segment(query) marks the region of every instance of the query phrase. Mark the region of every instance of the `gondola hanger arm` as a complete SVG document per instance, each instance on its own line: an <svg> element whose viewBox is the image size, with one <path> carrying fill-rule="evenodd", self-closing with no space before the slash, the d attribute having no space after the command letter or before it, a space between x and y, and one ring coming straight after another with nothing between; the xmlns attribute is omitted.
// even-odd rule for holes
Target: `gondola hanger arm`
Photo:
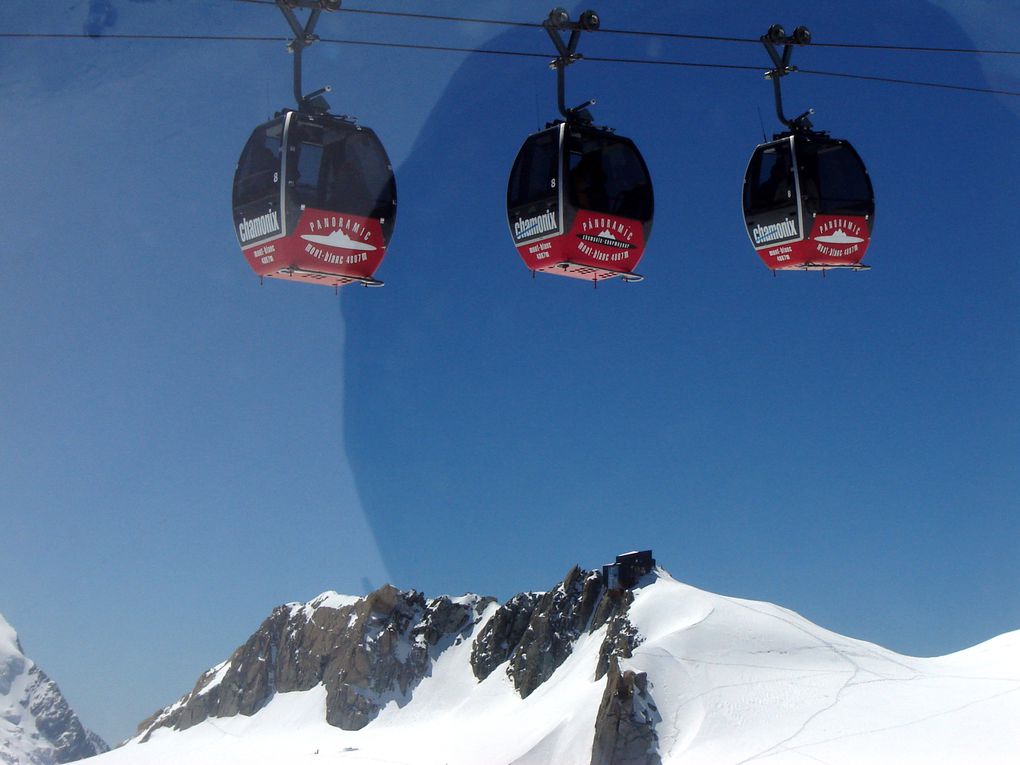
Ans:
<svg viewBox="0 0 1020 765"><path fill-rule="evenodd" d="M781 87L781 78L797 70L791 63L793 47L808 45L811 41L811 34L806 26L798 26L792 35L787 36L781 24L774 24L760 39L774 66L764 74L765 79L771 80L773 84L777 116L782 123L793 131L809 131L813 126L808 116L814 113L814 109L809 109L791 120L786 117L783 110ZM782 54L777 49L777 45L783 45Z"/></svg>
<svg viewBox="0 0 1020 765"><path fill-rule="evenodd" d="M294 35L294 39L288 43L288 49L294 56L294 93L299 109L315 109L328 110L328 106L321 97L322 92L328 92L329 86L308 96L303 95L302 80L302 51L320 38L314 34L314 29L322 12L326 11L331 12L339 10L342 0L276 0L276 4L284 16ZM307 9L311 11L303 26L293 10L297 8Z"/></svg>
<svg viewBox="0 0 1020 765"><path fill-rule="evenodd" d="M567 108L565 102L565 67L584 58L576 52L582 31L597 31L600 25L600 17L595 11L589 10L582 13L577 21L571 21L568 12L562 8L554 8L542 24L560 55L549 64L557 73L558 108L561 114L568 122L574 121L591 122L592 118L586 107L596 104L594 98L572 108ZM564 32L570 32L569 36L565 41L563 36Z"/></svg>

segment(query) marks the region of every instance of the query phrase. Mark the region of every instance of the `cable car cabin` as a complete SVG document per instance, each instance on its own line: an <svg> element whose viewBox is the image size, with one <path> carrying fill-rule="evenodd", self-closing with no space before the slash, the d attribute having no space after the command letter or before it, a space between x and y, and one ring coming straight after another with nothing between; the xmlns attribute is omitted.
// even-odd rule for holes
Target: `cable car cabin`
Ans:
<svg viewBox="0 0 1020 765"><path fill-rule="evenodd" d="M383 284L372 277L382 260L395 223L396 191L391 164L381 143L373 131L329 114L312 114L288 110L255 129L241 155L234 178L233 209L235 231L246 259L257 275L335 286L358 282L370 287Z"/></svg>
<svg viewBox="0 0 1020 765"><path fill-rule="evenodd" d="M609 131L584 124L560 122L529 137L518 154L510 176L507 197L508 224L515 244L528 269L593 281L618 277L635 282L643 278L633 272L643 254L651 229L653 214L653 190L647 167L632 141Z"/></svg>
<svg viewBox="0 0 1020 765"><path fill-rule="evenodd" d="M868 173L858 154L847 141L831 138L822 133L796 132L758 146L749 162L743 186L743 209L748 236L765 265L772 270L824 270L836 268L865 269L870 267L860 263L867 249L874 223L874 194Z"/></svg>

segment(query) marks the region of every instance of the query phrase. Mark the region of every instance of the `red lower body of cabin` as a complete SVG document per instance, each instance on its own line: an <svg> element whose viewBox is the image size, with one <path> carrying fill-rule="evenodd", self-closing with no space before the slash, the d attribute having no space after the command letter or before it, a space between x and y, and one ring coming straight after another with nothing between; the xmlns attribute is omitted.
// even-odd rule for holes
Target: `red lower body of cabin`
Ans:
<svg viewBox="0 0 1020 765"><path fill-rule="evenodd" d="M305 208L293 233L243 250L248 263L259 276L291 280L337 287L357 282L368 285L380 285L373 277L385 254L385 246L380 220Z"/></svg>
<svg viewBox="0 0 1020 765"><path fill-rule="evenodd" d="M867 219L863 217L839 215L816 215L813 220L810 234L805 240L762 246L755 248L766 266L773 270L826 270L840 268L863 270L870 267L860 263L870 243L870 238Z"/></svg>
<svg viewBox="0 0 1020 765"><path fill-rule="evenodd" d="M581 210L575 216L572 227L568 232L516 247L526 265L533 271L548 273L591 281L620 277L626 280L638 280L642 278L633 272L645 250L644 233L641 223L626 218Z"/></svg>

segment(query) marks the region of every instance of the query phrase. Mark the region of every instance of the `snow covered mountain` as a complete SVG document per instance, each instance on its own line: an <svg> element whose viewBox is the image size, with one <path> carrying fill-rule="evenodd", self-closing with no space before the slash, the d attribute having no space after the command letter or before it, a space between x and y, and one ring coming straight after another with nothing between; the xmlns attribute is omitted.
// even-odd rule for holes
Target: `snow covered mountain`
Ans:
<svg viewBox="0 0 1020 765"><path fill-rule="evenodd" d="M63 697L59 689L23 652L14 630L0 614L0 763L7 765L51 765L76 761L107 751L108 747L100 738L86 729Z"/></svg>
<svg viewBox="0 0 1020 765"><path fill-rule="evenodd" d="M96 765L146 765L243 763L537 765L666 765L748 763L1016 763L1020 753L1020 631L1009 633L967 650L940 658L910 658L824 629L779 606L712 594L681 584L659 568L629 590L609 590L604 574L575 568L548 593L522 593L503 604L475 596L426 600L420 593L385 587L362 599L326 593L308 603L280 606L229 660L203 674L192 692L146 721L128 745L100 757Z"/></svg>

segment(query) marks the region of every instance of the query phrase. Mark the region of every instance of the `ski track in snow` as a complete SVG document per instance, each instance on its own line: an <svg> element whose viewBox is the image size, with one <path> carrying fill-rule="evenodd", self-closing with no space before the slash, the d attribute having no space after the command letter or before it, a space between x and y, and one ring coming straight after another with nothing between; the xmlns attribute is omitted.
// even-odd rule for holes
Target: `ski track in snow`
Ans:
<svg viewBox="0 0 1020 765"><path fill-rule="evenodd" d="M780 607L721 597L720 604L749 614L746 623L731 623L732 653L722 649L701 655L672 650L667 643L684 629L662 640L651 640L636 649L632 664L649 671L653 696L664 721L658 727L661 757L666 765L690 762L739 765L762 761L875 762L910 762L910 743L890 746L906 748L903 756L888 753L879 759L847 754L832 756L833 745L842 742L869 742L887 733L917 728L912 737L925 738L924 724L936 720L952 721L955 715L983 704L991 704L1005 720L997 704L1020 689L1020 679L1006 675L945 671L954 659L965 659L960 668L967 669L965 652L935 659L905 658L874 645L833 634ZM665 699L655 684L655 668L646 664L652 656L667 659L696 673L682 684L696 690ZM786 698L791 687L808 701L817 700L815 707L781 713L785 702L796 708L799 700ZM717 741L706 740L706 736L744 738L744 746L734 745L724 755ZM776 706L774 719L755 719L758 703L771 703ZM872 711L873 701L893 699L892 713L883 717L884 709ZM768 644L778 635L785 637L791 631L800 639L780 647ZM947 753L948 762L975 762L980 760ZM767 656L789 656L790 662L768 663ZM701 621L711 630L710 616L719 612L718 607ZM763 622L776 624L778 632L762 629ZM688 595L699 598L706 594L688 588ZM732 719L719 724L719 710ZM812 665L812 657L834 666ZM891 718L897 721L886 725L873 724ZM914 705L917 714L905 715ZM1002 748L1009 752L1012 740ZM978 691L988 683L994 687ZM902 697L903 709L896 707Z"/></svg>
<svg viewBox="0 0 1020 765"><path fill-rule="evenodd" d="M1010 689L954 707L883 728L873 728L830 738L812 741L801 746L792 743L806 733L813 723L824 715L834 712L849 691L869 684L911 683L928 678L927 676L905 663L891 658L888 654L882 655L870 648L865 658L870 658L899 667L911 674L907 677L895 677L882 675L875 671L863 667L853 657L852 653L813 634L791 620L752 607L745 603L734 603L768 617L777 619L814 638L824 647L830 650L852 666L852 673L839 689L831 703L815 712L806 719L797 731L757 754L739 761L736 765L743 765L787 752L796 752L803 756L811 756L797 750L868 735L902 729L956 713L999 697L1020 691L1020 685ZM955 676L942 676L948 679L984 682L1003 682L998 678L978 678ZM858 680L862 674L875 675L872 679Z"/></svg>
<svg viewBox="0 0 1020 765"><path fill-rule="evenodd" d="M803 746L816 746L868 735L898 730L953 714L977 705L991 701L999 697L1011 694L1020 691L1020 684L1016 687L991 696L975 700L954 708L949 709L926 716L907 721L903 723L882 728L875 728L812 742ZM769 757L770 753L764 753L751 758L747 761ZM795 751L801 747L783 746L783 751ZM782 741L778 746L782 746Z"/></svg>
<svg viewBox="0 0 1020 765"><path fill-rule="evenodd" d="M854 681L863 671L860 665L848 656L846 652L837 647L833 643L824 640L789 619L785 619L774 613L769 613L752 607L748 604L735 602L736 605L767 617L777 619L812 638L850 664L852 668L851 674L840 688L831 704L818 710L807 718L796 732L760 753L740 761L737 765L744 765L749 762L767 757L774 753L791 749L790 743L802 735L815 720L836 708L845 692L852 686Z"/></svg>

